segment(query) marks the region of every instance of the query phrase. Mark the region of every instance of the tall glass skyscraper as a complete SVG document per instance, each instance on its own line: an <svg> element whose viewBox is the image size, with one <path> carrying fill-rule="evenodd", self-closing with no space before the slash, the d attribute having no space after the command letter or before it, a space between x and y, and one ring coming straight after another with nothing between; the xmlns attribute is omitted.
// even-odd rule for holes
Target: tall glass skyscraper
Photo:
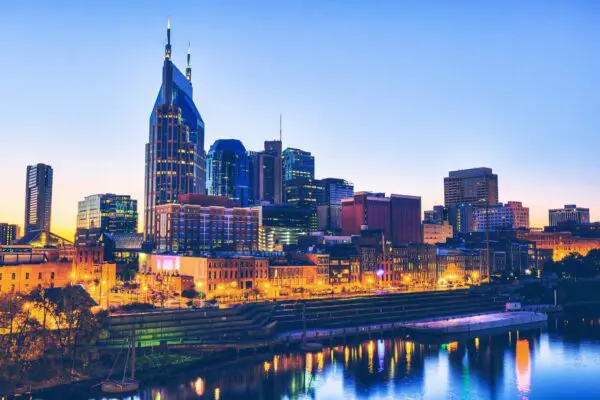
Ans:
<svg viewBox="0 0 600 400"><path fill-rule="evenodd" d="M77 228L75 242L79 245L96 244L103 233L136 233L138 221L137 200L131 199L130 195L120 195L107 193L88 196L83 200L78 202Z"/></svg>
<svg viewBox="0 0 600 400"><path fill-rule="evenodd" d="M218 140L211 146L207 156L207 181L208 191L210 195L225 196L239 202L242 207L246 207L249 202L249 164L247 151L241 141L234 139Z"/></svg>
<svg viewBox="0 0 600 400"><path fill-rule="evenodd" d="M204 194L206 190L206 177L204 144L205 126L201 116L194 103L191 78L190 53L188 49L186 74L185 75L172 63L171 58L170 22L169 22L163 67L162 84L150 117L149 141L146 145L145 198L145 223L144 232L146 240L152 241L155 233L155 206L177 202L178 196L182 194L197 193Z"/></svg>
<svg viewBox="0 0 600 400"><path fill-rule="evenodd" d="M31 231L41 230L46 231L50 231L52 197L53 171L52 166L41 164L27 166L26 185L25 218L24 229L25 235Z"/></svg>

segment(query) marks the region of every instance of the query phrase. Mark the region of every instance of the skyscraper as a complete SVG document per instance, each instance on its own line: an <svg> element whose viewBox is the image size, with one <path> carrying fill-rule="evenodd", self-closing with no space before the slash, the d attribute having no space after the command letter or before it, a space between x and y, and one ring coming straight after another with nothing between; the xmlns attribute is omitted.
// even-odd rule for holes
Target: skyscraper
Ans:
<svg viewBox="0 0 600 400"><path fill-rule="evenodd" d="M274 204L278 204L282 203L283 195L283 181L282 176L283 172L282 155L282 142L277 140L264 142L264 150L259 152L253 152L249 153L249 168L251 191L251 203L258 204L262 202L268 202Z"/></svg>
<svg viewBox="0 0 600 400"><path fill-rule="evenodd" d="M41 163L36 165L28 166L26 178L26 193L25 216L24 233L26 234L32 231L39 230L50 231L52 198L53 174L53 170L51 166Z"/></svg>
<svg viewBox="0 0 600 400"><path fill-rule="evenodd" d="M353 184L343 179L333 178L325 178L320 181L324 191L322 203L317 206L317 230L337 234L341 232L341 203L342 199L350 198L353 196L354 188Z"/></svg>
<svg viewBox="0 0 600 400"><path fill-rule="evenodd" d="M549 220L550 226L557 226L567 224L586 224L590 222L590 212L589 208L578 207L574 204L565 205L563 209L549 209Z"/></svg>
<svg viewBox="0 0 600 400"><path fill-rule="evenodd" d="M164 204L175 203L180 194L196 193L203 194L206 190L206 171L204 145L205 126L201 116L194 103L191 79L190 51L188 50L186 71L185 75L171 62L171 33L169 20L162 78L162 84L150 117L149 141L146 145L145 198L145 224L144 233L146 240L152 241L155 231L155 207Z"/></svg>
<svg viewBox="0 0 600 400"><path fill-rule="evenodd" d="M290 181L300 178L311 179L311 180L315 178L315 161L311 153L300 149L290 148L286 148L283 152L283 162L284 184Z"/></svg>
<svg viewBox="0 0 600 400"><path fill-rule="evenodd" d="M475 205L496 205L498 202L498 176L492 173L492 168L475 168L463 170L450 171L448 177L444 178L444 193L445 207L448 208L453 205L457 204L468 203Z"/></svg>
<svg viewBox="0 0 600 400"><path fill-rule="evenodd" d="M77 225L75 243L78 245L96 245L100 237L103 233L136 233L138 222L137 200L131 199L130 195L120 195L107 193L88 196L83 200L78 203Z"/></svg>
<svg viewBox="0 0 600 400"><path fill-rule="evenodd" d="M229 139L225 140L216 140L210 148L207 157L207 183L209 195L224 196L239 202L242 207L247 207L249 200L249 169L248 156L245 148L241 141L234 139Z"/></svg>

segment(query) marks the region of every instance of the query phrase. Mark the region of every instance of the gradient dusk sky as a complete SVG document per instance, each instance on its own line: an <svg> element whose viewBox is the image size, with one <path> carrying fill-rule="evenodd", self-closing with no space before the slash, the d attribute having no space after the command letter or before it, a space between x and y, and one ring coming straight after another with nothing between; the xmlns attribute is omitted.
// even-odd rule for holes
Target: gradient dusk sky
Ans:
<svg viewBox="0 0 600 400"><path fill-rule="evenodd" d="M167 16L172 18L173 60L183 70L188 40L192 47L194 97L206 124L206 150L217 138L239 138L249 150L259 150L264 140L278 137L279 113L283 114L283 145L311 151L316 159L316 177L342 177L354 182L356 190L371 190L423 196L423 210L443 201L443 179L451 169L490 166L499 176L500 201L517 200L530 207L533 226L546 225L548 209L572 203L591 208L593 220L600 219L600 7L599 1L237 1L127 1L5 1L0 4L2 45L0 115L1 157L0 221L23 224L26 165L41 162L54 166L52 230L71 239L75 228L77 201L90 194L105 192L132 194L143 210L144 146L148 138L148 119L160 85Z"/></svg>

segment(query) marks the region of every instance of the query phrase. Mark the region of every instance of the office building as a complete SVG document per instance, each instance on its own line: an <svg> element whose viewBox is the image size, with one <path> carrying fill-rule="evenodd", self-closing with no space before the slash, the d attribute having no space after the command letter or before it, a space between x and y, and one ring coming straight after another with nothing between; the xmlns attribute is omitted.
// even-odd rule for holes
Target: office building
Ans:
<svg viewBox="0 0 600 400"><path fill-rule="evenodd" d="M421 212L421 197L392 194L389 198L382 193L358 192L352 198L342 200L342 234L346 236L359 235L362 230L378 230L383 232L385 238L395 245L406 243L422 243Z"/></svg>
<svg viewBox="0 0 600 400"><path fill-rule="evenodd" d="M75 243L80 246L85 245L96 245L98 241L103 233L136 233L138 224L137 200L131 199L130 195L121 195L108 193L88 196L83 200L78 203L77 227L76 232Z"/></svg>
<svg viewBox="0 0 600 400"><path fill-rule="evenodd" d="M440 205L435 205L432 210L428 210L424 211L424 223L436 224L440 224L448 219L447 211L444 206Z"/></svg>
<svg viewBox="0 0 600 400"><path fill-rule="evenodd" d="M394 245L409 243L423 243L421 217L421 197L417 196L413 196L392 194L390 197L390 208L391 214L390 218L391 228L391 240Z"/></svg>
<svg viewBox="0 0 600 400"><path fill-rule="evenodd" d="M273 204L280 204L283 200L283 174L282 151L282 142L276 141L265 141L264 146L264 150L259 152L249 152L250 200L250 202L257 205L264 201Z"/></svg>
<svg viewBox="0 0 600 400"><path fill-rule="evenodd" d="M356 192L352 198L342 200L342 235L346 236L359 235L362 230L381 230L386 238L391 238L390 217L390 199L385 197L385 193L360 192Z"/></svg>
<svg viewBox="0 0 600 400"><path fill-rule="evenodd" d="M447 239L453 237L453 228L448 221L443 221L441 224L425 222L423 224L423 243L433 245L440 243L445 243Z"/></svg>
<svg viewBox="0 0 600 400"><path fill-rule="evenodd" d="M475 168L463 170L450 171L448 177L444 178L444 204L446 208L456 204L466 203L470 203L474 205L496 205L498 202L498 176L492 173L492 169L488 168Z"/></svg>
<svg viewBox="0 0 600 400"><path fill-rule="evenodd" d="M266 251L283 250L285 246L293 245L297 245L299 238L306 236L310 232L313 213L312 209L291 204L275 205L268 204L252 208L258 210L260 223L259 232L259 250Z"/></svg>
<svg viewBox="0 0 600 400"><path fill-rule="evenodd" d="M529 208L523 206L522 202L513 201L509 201L504 205L512 210L513 218L513 229L529 229Z"/></svg>
<svg viewBox="0 0 600 400"><path fill-rule="evenodd" d="M287 182L300 178L313 180L315 177L315 165L314 158L311 153L300 149L290 148L286 148L283 152L282 156L283 162L283 173L284 185L287 185Z"/></svg>
<svg viewBox="0 0 600 400"><path fill-rule="evenodd" d="M210 149L206 158L207 168L207 186L209 195L226 197L238 202L243 207L247 206L249 202L249 191L250 183L248 155L244 146L239 140L233 139L222 140L222 139L214 142Z"/></svg>
<svg viewBox="0 0 600 400"><path fill-rule="evenodd" d="M341 205L342 199L351 198L354 192L354 185L344 179L334 178L326 178L320 180L321 184L324 189L324 195L323 204L332 205Z"/></svg>
<svg viewBox="0 0 600 400"><path fill-rule="evenodd" d="M565 205L565 207L561 209L549 209L549 222L550 226L557 226L567 224L586 224L590 222L590 213L589 208L578 207L574 204L570 205Z"/></svg>
<svg viewBox="0 0 600 400"><path fill-rule="evenodd" d="M478 208L468 203L452 204L448 209L448 221L453 227L455 234L463 234L475 231L474 216L474 211Z"/></svg>
<svg viewBox="0 0 600 400"><path fill-rule="evenodd" d="M8 245L12 244L17 241L20 237L20 228L17 224L0 223L0 245Z"/></svg>
<svg viewBox="0 0 600 400"><path fill-rule="evenodd" d="M156 250L161 253L184 254L196 254L209 251L223 250L242 251L249 251L258 250L259 213L256 209L215 205L199 202L183 203L156 206ZM215 198L217 204L222 204L221 200L214 196L199 196L203 200ZM190 199L182 195L181 200Z"/></svg>
<svg viewBox="0 0 600 400"><path fill-rule="evenodd" d="M42 163L33 165L27 167L26 182L25 217L24 230L24 234L34 231L42 230L45 231L50 231L51 221L52 196L53 178L53 170L51 166Z"/></svg>
<svg viewBox="0 0 600 400"><path fill-rule="evenodd" d="M153 241L156 228L155 207L176 202L179 195L190 193L206 193L206 170L204 144L205 130L204 122L193 100L193 90L191 80L190 52L188 51L186 71L185 75L171 62L171 33L170 22L167 31L167 41L163 66L162 83L150 117L149 140L146 146L145 189L145 222L144 233L146 240Z"/></svg>

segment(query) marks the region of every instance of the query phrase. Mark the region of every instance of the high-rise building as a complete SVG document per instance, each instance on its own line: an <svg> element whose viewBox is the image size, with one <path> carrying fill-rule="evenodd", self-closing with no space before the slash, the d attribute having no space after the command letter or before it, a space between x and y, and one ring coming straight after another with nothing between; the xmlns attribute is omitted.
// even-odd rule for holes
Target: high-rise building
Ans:
<svg viewBox="0 0 600 400"><path fill-rule="evenodd" d="M78 202L77 228L76 231L75 243L79 246L90 245L97 245L99 240L103 233L115 234L116 233L136 233L138 224L137 200L131 199L130 195L120 195L108 193L88 196L83 200Z"/></svg>
<svg viewBox="0 0 600 400"><path fill-rule="evenodd" d="M51 166L41 163L27 167L26 184L25 224L24 229L25 234L35 230L50 231L52 198L53 174L53 170Z"/></svg>
<svg viewBox="0 0 600 400"><path fill-rule="evenodd" d="M473 215L476 208L472 204L468 203L458 203L456 204L452 204L448 209L448 219L450 223L454 229L454 233L459 233L463 234L473 232L475 228Z"/></svg>
<svg viewBox="0 0 600 400"><path fill-rule="evenodd" d="M423 243L423 235L421 221L422 212L421 211L421 197L417 196L400 195L392 194L390 197L391 204L390 205L391 217L390 215L391 231L392 235L391 240L394 245L409 243Z"/></svg>
<svg viewBox="0 0 600 400"><path fill-rule="evenodd" d="M254 205L263 202L268 202L274 204L278 204L282 203L283 197L283 181L282 176L283 172L282 155L282 145L281 141L273 140L275 141L265 141L264 146L264 150L259 152L249 152L249 166L251 201Z"/></svg>
<svg viewBox="0 0 600 400"><path fill-rule="evenodd" d="M0 245L9 245L11 244L20 238L20 229L18 225L5 223L0 223Z"/></svg>
<svg viewBox="0 0 600 400"><path fill-rule="evenodd" d="M360 234L361 230L379 230L383 232L385 238L395 245L406 243L422 243L421 210L421 198L416 196L397 195L393 194L388 198L382 193L358 192L352 198L342 200L342 234L348 236Z"/></svg>
<svg viewBox="0 0 600 400"><path fill-rule="evenodd" d="M505 206L512 209L513 217L513 229L529 229L529 207L523 207L522 202L514 201L508 201Z"/></svg>
<svg viewBox="0 0 600 400"><path fill-rule="evenodd" d="M514 230L515 220L513 210L513 208L506 206L501 203L494 206L473 208L473 220L474 232L499 231L503 231Z"/></svg>
<svg viewBox="0 0 600 400"><path fill-rule="evenodd" d="M450 171L448 177L444 178L444 193L445 207L448 208L453 205L463 203L495 205L498 203L498 176L492 173L492 168L475 168L463 170Z"/></svg>
<svg viewBox="0 0 600 400"><path fill-rule="evenodd" d="M341 203L342 199L353 197L354 188L353 184L343 179L335 178L325 178L320 181L324 191L322 201L317 207L317 230L327 232L333 234L337 234L341 232Z"/></svg>
<svg viewBox="0 0 600 400"><path fill-rule="evenodd" d="M204 122L193 100L193 90L191 80L190 51L188 50L186 71L185 75L171 62L171 31L169 22L162 77L162 84L150 117L149 140L146 146L145 199L145 224L144 233L146 240L153 241L155 232L155 207L176 202L179 194L196 193L206 193L206 171L204 146L205 128Z"/></svg>
<svg viewBox="0 0 600 400"><path fill-rule="evenodd" d="M215 196L223 196L239 202L242 207L248 206L249 200L249 167L248 156L245 148L241 141L234 139L229 139L225 140L221 139L214 142L209 151L207 157L207 185L209 194Z"/></svg>
<svg viewBox="0 0 600 400"><path fill-rule="evenodd" d="M391 238L390 217L390 199L385 197L385 193L356 192L352 198L342 200L342 235L348 236L357 235L363 230L381 230L386 238Z"/></svg>
<svg viewBox="0 0 600 400"><path fill-rule="evenodd" d="M286 182L285 191L285 202L289 204L294 204L304 206L310 206L314 207L325 203L325 189L321 180L302 178L297 178Z"/></svg>
<svg viewBox="0 0 600 400"><path fill-rule="evenodd" d="M424 213L424 222L432 224L441 224L448 219L447 212L444 206L440 205L434 205L433 210L426 210Z"/></svg>
<svg viewBox="0 0 600 400"><path fill-rule="evenodd" d="M302 207L291 204L269 204L256 207L260 215L259 219L260 223L259 232L259 249L265 251L282 250L284 246L297 244L300 237L307 235L311 229L313 210L308 207Z"/></svg>
<svg viewBox="0 0 600 400"><path fill-rule="evenodd" d="M353 197L354 189L354 185L344 179L334 178L324 178L326 179L321 179L321 183L324 188L324 204L333 205L341 205L342 199L349 198Z"/></svg>
<svg viewBox="0 0 600 400"><path fill-rule="evenodd" d="M574 204L570 204L561 209L549 209L549 220L550 226L557 226L565 224L586 224L590 222L590 213L589 208L578 207Z"/></svg>
<svg viewBox="0 0 600 400"><path fill-rule="evenodd" d="M158 206L156 210L157 225L156 240L156 248L158 252L162 252L180 254L197 253L220 250L241 251L254 251L258 250L259 213L256 209L215 205L208 203L199 202L199 204L173 204ZM216 204L227 204L217 200ZM205 198L215 197L217 196L205 196Z"/></svg>
<svg viewBox="0 0 600 400"><path fill-rule="evenodd" d="M315 176L315 161L311 153L303 150L292 148L286 148L283 152L283 172L284 186L288 182L300 178L314 180Z"/></svg>

